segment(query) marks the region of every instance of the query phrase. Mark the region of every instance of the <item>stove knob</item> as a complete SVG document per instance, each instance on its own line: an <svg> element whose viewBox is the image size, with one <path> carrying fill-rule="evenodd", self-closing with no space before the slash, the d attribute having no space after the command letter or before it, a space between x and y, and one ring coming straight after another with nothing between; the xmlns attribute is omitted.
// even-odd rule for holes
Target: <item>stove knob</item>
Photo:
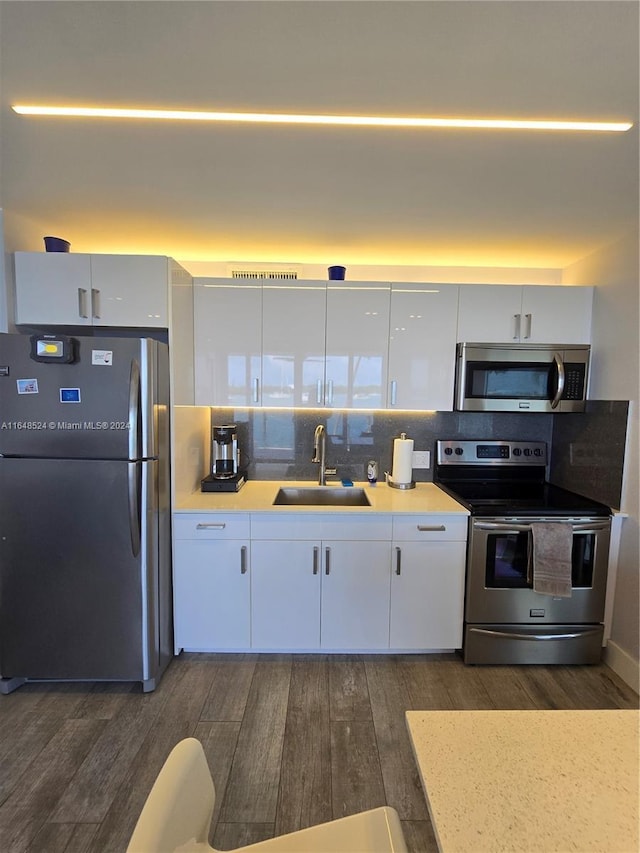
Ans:
<svg viewBox="0 0 640 853"><path fill-rule="evenodd" d="M452 455L453 451L451 447L446 447L444 450L445 455L449 456Z"/></svg>
<svg viewBox="0 0 640 853"><path fill-rule="evenodd" d="M517 457L521 456L522 452L521 449L516 447L516 448L513 449L513 454L516 458Z"/></svg>
<svg viewBox="0 0 640 853"><path fill-rule="evenodd" d="M542 450L539 448L537 448L533 450L535 456L538 457L542 456Z"/></svg>
<svg viewBox="0 0 640 853"><path fill-rule="evenodd" d="M458 447L458 448L455 449L455 454L459 456L461 456L463 453L463 448Z"/></svg>
<svg viewBox="0 0 640 853"><path fill-rule="evenodd" d="M527 457L531 456L531 451L529 448L525 448L524 451L523 450L525 456Z"/></svg>

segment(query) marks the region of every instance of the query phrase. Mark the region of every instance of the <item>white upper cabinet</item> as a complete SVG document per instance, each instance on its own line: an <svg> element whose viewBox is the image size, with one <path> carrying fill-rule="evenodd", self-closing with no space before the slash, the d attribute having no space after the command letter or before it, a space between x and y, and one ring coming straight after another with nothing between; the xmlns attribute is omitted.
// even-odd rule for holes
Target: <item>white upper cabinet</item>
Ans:
<svg viewBox="0 0 640 853"><path fill-rule="evenodd" d="M108 255L91 255L91 278L93 325L144 327L168 327L168 295L169 281L168 258L160 256Z"/></svg>
<svg viewBox="0 0 640 853"><path fill-rule="evenodd" d="M522 325L521 338L523 342L530 341L538 343L562 343L573 344L590 343L591 339L593 287L563 286L544 287L536 286L524 286L523 290L522 305Z"/></svg>
<svg viewBox="0 0 640 853"><path fill-rule="evenodd" d="M199 278L194 286L195 392L195 405L247 406L260 404L262 349L262 284L241 280Z"/></svg>
<svg viewBox="0 0 640 853"><path fill-rule="evenodd" d="M391 290L391 303L389 345L389 379L388 408L451 411L453 407L453 395L458 297L458 285L394 284Z"/></svg>
<svg viewBox="0 0 640 853"><path fill-rule="evenodd" d="M589 343L591 336L591 321L593 289L588 287L485 285L461 285L460 289L457 339L462 342L527 343Z"/></svg>
<svg viewBox="0 0 640 853"><path fill-rule="evenodd" d="M65 253L32 253L16 252L15 257L16 299L16 324L57 324L92 325L91 309L91 272L90 255Z"/></svg>
<svg viewBox="0 0 640 853"><path fill-rule="evenodd" d="M262 327L262 361L261 402L263 406L276 407L314 407L321 405L325 374L325 346L326 282L320 281L296 281L263 284Z"/></svg>
<svg viewBox="0 0 640 853"><path fill-rule="evenodd" d="M71 325L168 328L168 313L170 282L168 257L73 254L69 253L19 253L15 253L16 282L16 324Z"/></svg>
<svg viewBox="0 0 640 853"><path fill-rule="evenodd" d="M344 282L329 281L327 288L326 344L326 371L323 404L336 408L383 408L387 403L386 387L389 329L390 288L389 284L360 282L350 285Z"/></svg>

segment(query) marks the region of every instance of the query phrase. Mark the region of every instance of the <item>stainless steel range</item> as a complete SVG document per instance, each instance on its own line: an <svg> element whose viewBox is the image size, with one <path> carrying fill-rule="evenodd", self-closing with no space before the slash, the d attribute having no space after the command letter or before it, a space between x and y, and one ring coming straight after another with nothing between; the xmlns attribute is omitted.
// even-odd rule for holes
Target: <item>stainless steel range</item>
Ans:
<svg viewBox="0 0 640 853"><path fill-rule="evenodd" d="M437 441L434 482L470 510L465 602L464 661L470 664L597 664L601 656L610 531L610 507L546 482L547 449L545 442L491 441ZM565 587L559 595L534 591L537 547L532 548L532 531L551 538L562 532L558 526L563 525L567 549ZM554 548L547 549L554 563Z"/></svg>

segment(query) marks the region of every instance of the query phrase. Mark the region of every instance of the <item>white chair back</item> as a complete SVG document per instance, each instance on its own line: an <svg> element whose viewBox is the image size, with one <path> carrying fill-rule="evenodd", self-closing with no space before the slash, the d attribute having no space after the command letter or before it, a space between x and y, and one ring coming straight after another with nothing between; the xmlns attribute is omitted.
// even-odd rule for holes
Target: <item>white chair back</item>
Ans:
<svg viewBox="0 0 640 853"><path fill-rule="evenodd" d="M173 853L178 849L186 851L211 850L208 844L208 835L215 802L215 789L201 743L196 738L187 738L178 743L167 758L150 792L137 823L127 849L127 853Z"/></svg>

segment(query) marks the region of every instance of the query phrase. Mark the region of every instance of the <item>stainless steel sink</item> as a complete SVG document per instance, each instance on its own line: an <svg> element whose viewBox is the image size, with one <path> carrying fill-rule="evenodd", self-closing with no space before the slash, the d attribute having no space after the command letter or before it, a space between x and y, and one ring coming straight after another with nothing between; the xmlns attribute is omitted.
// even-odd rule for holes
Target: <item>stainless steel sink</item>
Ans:
<svg viewBox="0 0 640 853"><path fill-rule="evenodd" d="M280 488L272 505L303 506L333 506L337 507L354 506L371 506L364 489L355 487L329 488L321 486L313 487L290 487Z"/></svg>

